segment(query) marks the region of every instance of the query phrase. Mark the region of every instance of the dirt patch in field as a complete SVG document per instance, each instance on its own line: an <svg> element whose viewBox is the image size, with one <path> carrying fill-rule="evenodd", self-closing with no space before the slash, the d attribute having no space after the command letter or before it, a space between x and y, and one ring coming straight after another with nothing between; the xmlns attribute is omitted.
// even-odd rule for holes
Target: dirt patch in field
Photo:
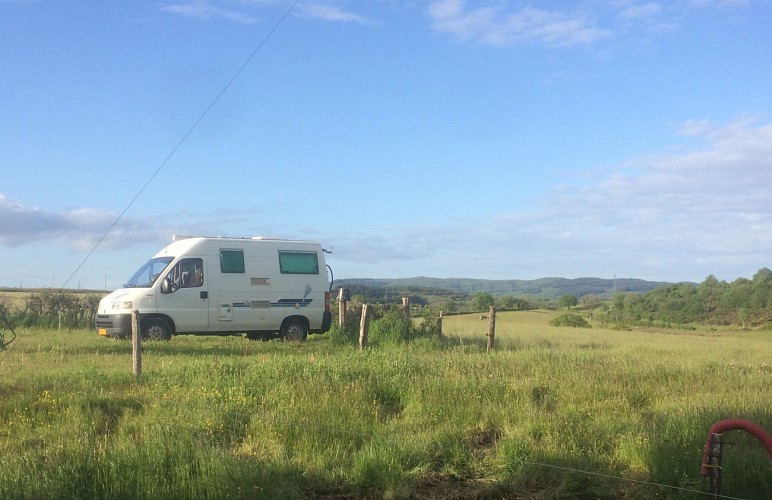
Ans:
<svg viewBox="0 0 772 500"><path fill-rule="evenodd" d="M534 498L533 492L529 493L512 489L510 485L505 485L486 479L473 479L438 473L430 473L415 480L411 491L403 498L409 498L415 500L461 500L472 499L481 500L510 499L515 500L529 498ZM306 498L324 500L382 499L392 496L382 491L358 491L351 489L331 487L310 489L303 493ZM401 494L396 496L402 498Z"/></svg>

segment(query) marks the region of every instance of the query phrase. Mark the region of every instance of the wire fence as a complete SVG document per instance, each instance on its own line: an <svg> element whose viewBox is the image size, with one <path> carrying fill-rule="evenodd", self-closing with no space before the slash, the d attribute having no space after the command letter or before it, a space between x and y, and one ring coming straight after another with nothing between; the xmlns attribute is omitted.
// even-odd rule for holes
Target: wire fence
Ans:
<svg viewBox="0 0 772 500"><path fill-rule="evenodd" d="M695 489L696 486L704 482L705 478L692 481L685 480L677 485L626 477L573 467L563 463L547 463L543 461L527 460L520 460L512 465L519 467L528 466L560 471L583 476L601 478L622 483L635 484L650 488L670 491L680 494L692 494L715 498L737 499L743 498ZM274 417L266 419L260 414L260 425L276 428L280 431L290 429L295 433L317 434L311 439L319 439L324 442L337 438L349 439L353 442L381 441L390 440L388 436L363 433L352 429L320 424L311 418L303 418L296 421ZM221 404L204 405L196 404L186 407L186 411L200 410L216 419L224 415L248 423L258 416L254 411L234 411ZM172 425L162 419L152 424L169 432L177 431L182 425L194 435L200 433L202 426L188 423L181 419L171 419L177 422ZM12 333L14 339L17 336L10 322L4 316L0 316L0 321L4 321ZM4 362L9 354L9 348L0 353L0 363ZM145 406L141 400L136 400L137 406ZM23 338L26 332L22 331L18 338ZM395 441L392 446L400 446ZM700 464L695 464L696 471Z"/></svg>
<svg viewBox="0 0 772 500"><path fill-rule="evenodd" d="M561 464L550 463L528 460L520 460L516 465L521 467L528 466L560 471L583 476L601 478L623 483L634 484L654 489L678 493L679 497L686 493L718 499L739 500L749 500L741 497L715 493L694 489L698 485L706 481L703 477L693 481L684 480L681 485L672 485L651 481L631 478L594 471L580 469ZM389 437L373 435L327 425L320 425L309 419L302 419L294 422L277 418L266 419L261 414L260 425L267 427L285 429L292 429L300 433L313 433L327 437L334 436L348 438L359 443L388 440ZM181 420L177 420L172 425L171 418L152 422L152 427L179 436L181 431L190 431L195 435L202 428ZM245 422L249 422L257 415L252 412L234 412L230 410L226 412L230 418L239 417ZM215 405L197 405L197 409L204 410L215 418L222 407ZM57 448L49 446L50 451L65 451L64 447ZM136 400L137 406L144 407L142 401Z"/></svg>

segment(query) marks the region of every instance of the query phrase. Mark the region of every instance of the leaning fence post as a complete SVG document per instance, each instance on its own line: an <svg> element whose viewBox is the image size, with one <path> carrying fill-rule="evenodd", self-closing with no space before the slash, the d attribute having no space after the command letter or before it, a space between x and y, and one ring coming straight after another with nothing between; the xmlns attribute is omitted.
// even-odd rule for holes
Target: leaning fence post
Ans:
<svg viewBox="0 0 772 500"><path fill-rule="evenodd" d="M338 295L338 304L339 310L338 319L338 323L341 328L345 328L347 317L347 293L345 289L341 288L340 287Z"/></svg>
<svg viewBox="0 0 772 500"><path fill-rule="evenodd" d="M493 350L495 334L495 321L496 309L494 306L490 306L489 311L489 321L487 337L487 347L486 351L490 352Z"/></svg>
<svg viewBox="0 0 772 500"><path fill-rule="evenodd" d="M361 351L365 350L367 346L369 330L369 326L370 306L367 304L362 304L362 310L360 324L359 346L359 350Z"/></svg>
<svg viewBox="0 0 772 500"><path fill-rule="evenodd" d="M141 349L140 340L139 315L139 310L133 310L131 316L132 344L132 358L133 374L138 377L141 375Z"/></svg>

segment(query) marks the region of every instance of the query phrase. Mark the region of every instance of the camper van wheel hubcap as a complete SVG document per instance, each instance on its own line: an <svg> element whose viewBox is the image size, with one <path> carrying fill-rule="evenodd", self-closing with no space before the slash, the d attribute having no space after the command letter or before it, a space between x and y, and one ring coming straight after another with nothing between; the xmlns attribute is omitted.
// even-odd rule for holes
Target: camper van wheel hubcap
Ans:
<svg viewBox="0 0 772 500"><path fill-rule="evenodd" d="M145 331L145 337L149 340L169 340L169 334L168 329L165 324L159 321L152 321L147 324Z"/></svg>
<svg viewBox="0 0 772 500"><path fill-rule="evenodd" d="M300 323L296 322L292 322L286 325L284 333L284 339L290 341L301 341L305 340L306 336L305 328Z"/></svg>

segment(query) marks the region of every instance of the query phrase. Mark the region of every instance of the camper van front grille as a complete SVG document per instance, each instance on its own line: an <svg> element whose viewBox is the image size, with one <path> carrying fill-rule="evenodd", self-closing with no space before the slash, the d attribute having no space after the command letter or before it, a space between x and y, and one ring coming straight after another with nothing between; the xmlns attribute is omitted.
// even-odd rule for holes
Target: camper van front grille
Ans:
<svg viewBox="0 0 772 500"><path fill-rule="evenodd" d="M96 324L97 328L113 328L113 322L110 315L96 315Z"/></svg>

